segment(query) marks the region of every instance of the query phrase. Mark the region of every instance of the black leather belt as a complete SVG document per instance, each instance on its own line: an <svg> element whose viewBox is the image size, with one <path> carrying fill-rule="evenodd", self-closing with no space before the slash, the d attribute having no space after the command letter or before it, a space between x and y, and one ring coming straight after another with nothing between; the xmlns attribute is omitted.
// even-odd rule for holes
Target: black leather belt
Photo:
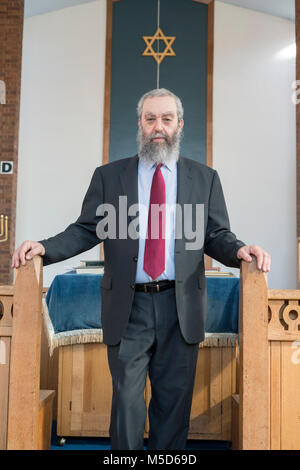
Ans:
<svg viewBox="0 0 300 470"><path fill-rule="evenodd" d="M174 288L175 286L175 282L173 279L172 281L168 280L160 280L162 281L155 282L143 283L139 283L135 284L135 291L140 292L151 293L155 293L160 292L166 290L170 288Z"/></svg>

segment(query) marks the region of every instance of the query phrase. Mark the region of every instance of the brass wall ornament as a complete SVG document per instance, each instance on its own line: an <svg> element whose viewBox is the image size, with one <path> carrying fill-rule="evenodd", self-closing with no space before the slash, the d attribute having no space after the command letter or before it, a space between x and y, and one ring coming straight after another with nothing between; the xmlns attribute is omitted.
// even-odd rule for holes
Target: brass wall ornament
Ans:
<svg viewBox="0 0 300 470"><path fill-rule="evenodd" d="M142 55L145 56L153 56L157 63L160 64L166 56L174 56L176 55L172 47L172 46L177 36L171 37L166 37L160 27L159 27L156 32L153 36L142 36L147 46L145 50ZM163 52L155 52L153 49L153 45L155 41L160 41L161 39L165 44L165 48Z"/></svg>
<svg viewBox="0 0 300 470"><path fill-rule="evenodd" d="M5 216L1 214L0 219L0 243L8 240L8 216Z"/></svg>
<svg viewBox="0 0 300 470"><path fill-rule="evenodd" d="M152 36L143 36L143 40L144 40L147 46L142 55L145 56L150 56L154 58L156 62L157 72L156 85L158 89L160 86L160 65L163 60L166 56L176 56L172 46L177 36L165 36L160 26L160 15L161 9L160 0L157 0L157 28L155 34ZM163 41L165 46L164 50L160 53L160 41ZM153 47L155 40L157 43L157 51L154 51Z"/></svg>

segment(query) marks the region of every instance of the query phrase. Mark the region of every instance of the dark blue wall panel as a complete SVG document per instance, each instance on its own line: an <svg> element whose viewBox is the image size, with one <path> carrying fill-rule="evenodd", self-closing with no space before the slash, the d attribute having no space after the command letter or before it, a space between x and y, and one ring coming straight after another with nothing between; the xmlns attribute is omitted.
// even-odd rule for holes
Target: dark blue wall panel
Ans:
<svg viewBox="0 0 300 470"><path fill-rule="evenodd" d="M112 68L111 81L111 110L109 156L109 162L134 155L137 151L136 141L137 125L136 107L139 99L144 93L157 87L157 64L155 58L141 55L147 46L142 36L153 36L157 29L157 0L124 0L114 3L113 10ZM207 88L207 40L208 6L191 0L160 0L160 26L165 36L177 36L172 46L176 56L166 56L160 65L160 88L168 88L181 98L184 108L184 136L181 149L181 155L206 163L206 110ZM160 41L160 52L166 46ZM152 46L156 51L156 43Z"/></svg>

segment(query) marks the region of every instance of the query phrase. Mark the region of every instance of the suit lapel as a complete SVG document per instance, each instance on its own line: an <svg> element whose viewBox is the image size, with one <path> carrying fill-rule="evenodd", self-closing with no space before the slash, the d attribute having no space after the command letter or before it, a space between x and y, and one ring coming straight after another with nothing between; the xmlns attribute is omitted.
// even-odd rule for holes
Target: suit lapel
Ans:
<svg viewBox="0 0 300 470"><path fill-rule="evenodd" d="M192 170L190 166L189 161L181 157L177 161L177 201L175 231L175 253L184 250L185 237L184 236L184 204L191 203L191 199L193 187L193 181Z"/></svg>
<svg viewBox="0 0 300 470"><path fill-rule="evenodd" d="M193 182L192 171L188 161L180 156L177 163L177 204L182 205L189 202L192 190Z"/></svg>
<svg viewBox="0 0 300 470"><path fill-rule="evenodd" d="M120 176L121 185L123 194L127 196L127 205L128 209L131 205L138 203L138 155L136 155L130 159L128 163L124 166L123 170ZM130 220L136 217L134 216L129 216Z"/></svg>

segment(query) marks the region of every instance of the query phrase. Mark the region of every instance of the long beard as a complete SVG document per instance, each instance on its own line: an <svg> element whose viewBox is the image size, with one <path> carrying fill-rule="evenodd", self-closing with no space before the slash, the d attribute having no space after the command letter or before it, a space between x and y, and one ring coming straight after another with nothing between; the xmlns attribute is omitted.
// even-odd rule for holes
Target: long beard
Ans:
<svg viewBox="0 0 300 470"><path fill-rule="evenodd" d="M153 133L147 137L139 126L137 137L138 151L139 157L142 161L147 162L160 163L165 164L171 161L177 161L179 157L180 148L180 144L182 136L182 131L178 125L177 129L171 137L166 136L162 133ZM155 137L162 137L165 139L164 142L156 142L152 140Z"/></svg>

